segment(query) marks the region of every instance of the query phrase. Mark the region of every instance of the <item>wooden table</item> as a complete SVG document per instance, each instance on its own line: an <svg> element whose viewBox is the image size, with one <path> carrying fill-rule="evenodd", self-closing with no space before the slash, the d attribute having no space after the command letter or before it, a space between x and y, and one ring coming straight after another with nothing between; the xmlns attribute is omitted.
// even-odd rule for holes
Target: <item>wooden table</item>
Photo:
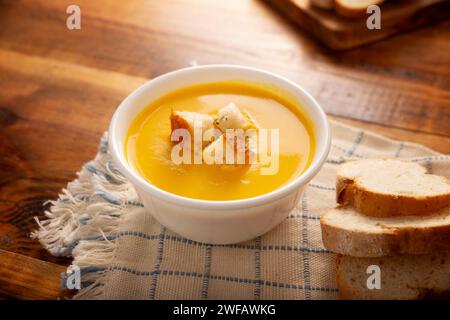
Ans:
<svg viewBox="0 0 450 320"><path fill-rule="evenodd" d="M234 0L175 0L167 1L129 0L125 1L89 0L0 0L0 298L57 298L68 294L59 288L59 274L70 263L70 259L53 257L36 241L29 238L29 234L36 226L33 216L43 217L46 200L56 198L60 190L72 179L83 164L95 155L99 138L107 128L111 115L121 100L133 89L148 79L195 62L199 64L222 63L240 64L263 68L286 76L302 85L314 95L332 118L395 138L421 143L444 153L450 153L450 21L445 22L349 52L335 53L321 47L300 32L270 7L260 1ZM66 25L66 7L74 2L81 7L81 30L67 30Z"/></svg>

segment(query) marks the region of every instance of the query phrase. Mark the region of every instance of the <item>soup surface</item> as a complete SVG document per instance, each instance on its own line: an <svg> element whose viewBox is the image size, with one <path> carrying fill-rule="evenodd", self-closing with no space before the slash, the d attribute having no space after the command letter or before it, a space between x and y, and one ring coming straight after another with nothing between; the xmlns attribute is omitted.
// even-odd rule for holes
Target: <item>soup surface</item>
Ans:
<svg viewBox="0 0 450 320"><path fill-rule="evenodd" d="M309 120L303 115L301 106L287 94L276 88L269 86L243 82L229 81L210 83L183 88L172 92L153 102L136 116L128 131L125 149L127 160L138 173L152 184L166 191L185 197L207 200L234 200L255 197L272 191L287 183L304 172L311 162L315 147L314 142L313 129ZM275 174L263 175L260 169L261 164L243 165L175 164L171 159L171 151L174 144L170 139L171 132L170 117L172 110L179 110L213 114L231 102L241 109L251 115L261 129L279 129L279 148L278 169Z"/></svg>

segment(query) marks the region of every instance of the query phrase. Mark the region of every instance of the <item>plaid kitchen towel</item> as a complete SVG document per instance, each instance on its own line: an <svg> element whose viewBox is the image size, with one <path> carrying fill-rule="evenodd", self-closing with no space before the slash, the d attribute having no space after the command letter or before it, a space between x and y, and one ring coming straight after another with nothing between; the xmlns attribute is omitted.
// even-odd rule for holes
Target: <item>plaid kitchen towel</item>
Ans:
<svg viewBox="0 0 450 320"><path fill-rule="evenodd" d="M77 179L68 185L46 213L47 219L39 222L39 229L33 234L53 255L73 256L73 267L81 271L81 288L75 298L86 299L327 299L339 298L335 280L334 254L323 248L319 218L326 210L335 206L335 174L337 166L345 160L372 157L396 157L407 158L425 165L432 173L450 176L450 158L419 145L389 139L335 122L331 122L333 139L329 157L318 175L312 180L298 204L285 221L268 233L251 241L230 245L213 245L195 242L181 237L160 225L144 208L133 188L113 165L109 157L106 135L102 139L97 157L84 166Z"/></svg>

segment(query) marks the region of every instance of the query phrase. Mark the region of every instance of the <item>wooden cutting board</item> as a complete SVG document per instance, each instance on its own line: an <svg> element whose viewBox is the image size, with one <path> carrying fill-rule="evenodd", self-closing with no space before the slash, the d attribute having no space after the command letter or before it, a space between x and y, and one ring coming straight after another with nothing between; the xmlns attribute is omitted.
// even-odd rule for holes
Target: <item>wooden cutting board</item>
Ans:
<svg viewBox="0 0 450 320"><path fill-rule="evenodd" d="M366 26L366 22L367 17L356 18L348 18L340 16L336 12L319 9L314 7L310 4L310 0L264 0L280 10L284 14L296 23L299 27L330 48L337 50L341 50L348 49L380 40L396 34L435 22L442 19L450 17L450 0L397 0L385 3L380 6L381 10L381 29L369 30Z"/></svg>

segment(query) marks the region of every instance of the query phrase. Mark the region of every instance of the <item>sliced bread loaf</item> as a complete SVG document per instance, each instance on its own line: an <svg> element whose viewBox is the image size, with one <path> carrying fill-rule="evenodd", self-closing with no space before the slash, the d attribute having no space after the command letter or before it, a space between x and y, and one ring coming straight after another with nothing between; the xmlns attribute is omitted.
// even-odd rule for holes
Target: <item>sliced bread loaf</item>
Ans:
<svg viewBox="0 0 450 320"><path fill-rule="evenodd" d="M322 239L325 247L334 252L357 257L379 257L402 253L415 254L425 254L440 251L450 250L450 208L441 211L433 215L427 216L417 216L387 217L383 218L366 216L349 207L339 207L328 211L321 218Z"/></svg>
<svg viewBox="0 0 450 320"><path fill-rule="evenodd" d="M391 257L375 258L358 258L338 255L336 262L337 280L338 289L342 298L347 299L418 299L426 297L443 298L450 296L450 253L446 252L427 255L399 255ZM381 284L380 289L368 289L367 282L369 277L373 271L367 271L368 267L373 265L379 267Z"/></svg>
<svg viewBox="0 0 450 320"><path fill-rule="evenodd" d="M338 13L343 16L353 18L365 16L367 8L371 5L378 5L385 1L383 0L335 0L335 8Z"/></svg>
<svg viewBox="0 0 450 320"><path fill-rule="evenodd" d="M366 159L368 160L350 161L341 165L337 173L336 194L337 202L341 204L350 204L358 211L367 215L381 217L411 215L427 215L450 206L450 180L446 177L428 174L424 167L416 163L395 159Z"/></svg>

